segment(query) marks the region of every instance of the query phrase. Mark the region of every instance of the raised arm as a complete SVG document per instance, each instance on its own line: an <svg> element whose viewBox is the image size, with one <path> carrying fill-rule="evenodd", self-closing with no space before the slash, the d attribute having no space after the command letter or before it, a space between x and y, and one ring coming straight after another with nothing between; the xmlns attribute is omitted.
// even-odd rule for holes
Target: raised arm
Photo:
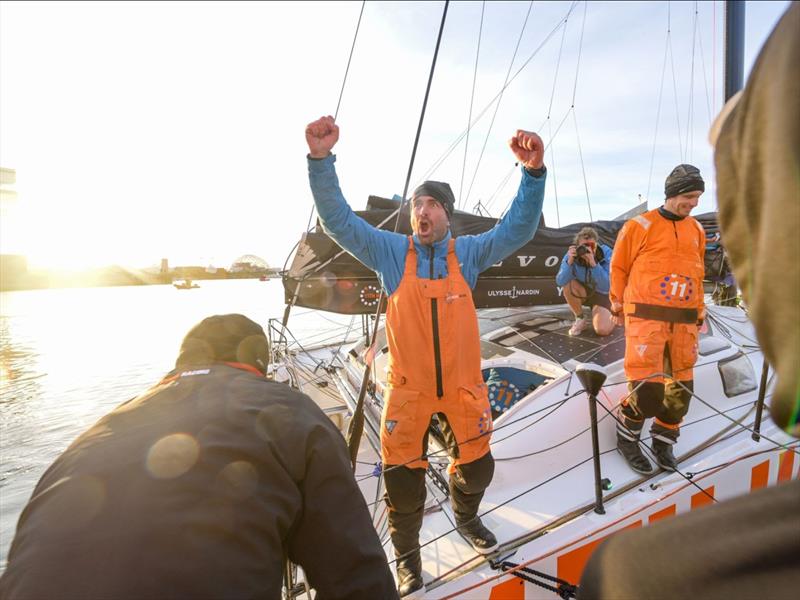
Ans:
<svg viewBox="0 0 800 600"><path fill-rule="evenodd" d="M542 140L536 133L519 130L509 141L509 145L517 160L522 166L522 178L516 195L508 211L492 230L479 235L458 237L456 241L459 258L466 264L465 275L470 285L474 286L478 274L504 258L533 238L541 217L546 177L546 170L543 163L544 146Z"/></svg>
<svg viewBox="0 0 800 600"><path fill-rule="evenodd" d="M356 215L345 200L340 187L334 165L336 157L330 153L339 138L339 129L332 117L327 116L310 123L306 128L305 134L309 150L308 160L309 180L315 204L325 232L343 248L366 266L377 272L385 288L390 292L402 276L403 262L407 246L404 236L388 231L378 229Z"/></svg>

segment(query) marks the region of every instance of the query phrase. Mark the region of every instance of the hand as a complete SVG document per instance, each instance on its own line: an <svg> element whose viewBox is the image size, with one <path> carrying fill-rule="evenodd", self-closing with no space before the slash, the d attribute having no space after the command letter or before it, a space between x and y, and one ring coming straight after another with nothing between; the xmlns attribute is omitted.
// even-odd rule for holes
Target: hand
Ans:
<svg viewBox="0 0 800 600"><path fill-rule="evenodd" d="M572 265L576 257L576 247L575 245L571 245L568 250L567 257L567 264Z"/></svg>
<svg viewBox="0 0 800 600"><path fill-rule="evenodd" d="M336 125L332 116L325 116L307 125L305 132L306 139L309 149L310 156L317 159L324 158L330 154L332 148L337 142L339 138L339 127Z"/></svg>
<svg viewBox="0 0 800 600"><path fill-rule="evenodd" d="M612 300L611 305L612 321L616 324L614 325L622 326L624 322L624 315L622 311L623 307L621 303L613 301Z"/></svg>
<svg viewBox="0 0 800 600"><path fill-rule="evenodd" d="M544 145L540 136L535 133L522 130L517 130L516 135L509 140L509 146L519 162L529 169L540 169L543 165Z"/></svg>
<svg viewBox="0 0 800 600"><path fill-rule="evenodd" d="M585 255L585 259L588 264L590 268L594 268L597 264L595 258L594 253L590 252L586 254Z"/></svg>

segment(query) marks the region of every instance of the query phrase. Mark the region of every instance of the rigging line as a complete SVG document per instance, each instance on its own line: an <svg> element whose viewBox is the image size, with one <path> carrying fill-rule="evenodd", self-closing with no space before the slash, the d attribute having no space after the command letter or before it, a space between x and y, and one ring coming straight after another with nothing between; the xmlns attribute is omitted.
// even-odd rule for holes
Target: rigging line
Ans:
<svg viewBox="0 0 800 600"><path fill-rule="evenodd" d="M559 21L547 35L540 44L531 54L497 94L493 97L482 111L476 117L471 125L474 126L484 115L495 101L497 101L502 93L527 66L531 61L546 44L550 39L566 21L580 0L574 0L567 12L566 16ZM458 137L450 146L434 163L426 172L420 181L428 179L432 174L444 161L457 146L466 134L466 129Z"/></svg>
<svg viewBox="0 0 800 600"><path fill-rule="evenodd" d="M357 24L346 67L334 116L334 121L337 120L340 107L351 62L358 34L366 0L362 0L362 5L358 19ZM310 230L311 224L315 210L315 204L312 202L311 210L309 216L306 231ZM291 305L293 305L296 300L297 292L296 292L292 300ZM289 254L291 256L291 250Z"/></svg>
<svg viewBox="0 0 800 600"><path fill-rule="evenodd" d="M498 195L505 187L513 174L517 168L517 163L515 163L506 174L501 182L487 201L487 202L484 206L487 211L488 211Z"/></svg>
<svg viewBox="0 0 800 600"><path fill-rule="evenodd" d="M694 80L695 58L695 52L697 36L697 23L698 19L697 0L695 0L695 9L693 23L693 29L692 48L688 104L687 127L686 143L687 155L687 159L690 163L692 159L693 140L691 133L693 122L693 92Z"/></svg>
<svg viewBox="0 0 800 600"><path fill-rule="evenodd" d="M681 162L684 162L684 151L681 138L682 137L680 124L679 103L675 70L674 65L674 52L672 46L671 36L668 32L669 46L669 50L673 83L674 96L675 100L676 119L677 123L679 151Z"/></svg>
<svg viewBox="0 0 800 600"><path fill-rule="evenodd" d="M707 311L707 315L706 318L716 325L722 334L730 340L733 341L730 331L732 331L746 340L758 345L758 341L743 333L739 330L728 323L724 322L720 317L716 315L711 311ZM734 342L734 344L739 345Z"/></svg>
<svg viewBox="0 0 800 600"><path fill-rule="evenodd" d="M549 119L551 114L559 70L560 70L560 65L567 28L567 19L564 19L564 26L562 30L562 36L560 44L556 67L555 69L550 101L547 114L547 118Z"/></svg>
<svg viewBox="0 0 800 600"><path fill-rule="evenodd" d="M691 478L678 469L676 468L674 472L681 476L684 480L693 486L715 503L719 502L713 495L703 488ZM609 415L621 426L627 431L632 433L631 431L620 418L619 418L601 402L596 402ZM656 463L654 452L640 439L638 442L640 448L644 449L646 454ZM608 451L613 451L617 450L616 446ZM599 454L606 454L604 452Z"/></svg>
<svg viewBox="0 0 800 600"><path fill-rule="evenodd" d="M557 187L556 164L554 148L551 148L550 154L552 170L551 168L554 193L555 206L557 215L557 227L560 228L560 214ZM551 122L548 118L548 127L550 134L551 144L553 140Z"/></svg>
<svg viewBox="0 0 800 600"><path fill-rule="evenodd" d="M351 62L355 46L366 1L367 0L363 0L357 23L357 24L346 68L334 117L334 123L337 119L338 113L340 107Z"/></svg>
<svg viewBox="0 0 800 600"><path fill-rule="evenodd" d="M572 104L574 108L577 89L578 76L580 64L582 53L582 45L584 36L586 17L587 12L588 8L588 0L584 0L584 12L581 29L575 75L574 88L573 86Z"/></svg>
<svg viewBox="0 0 800 600"><path fill-rule="evenodd" d="M752 434L757 432L752 428L743 425L715 407L696 394L680 381L675 380L674 383L675 383L691 395L691 397L696 398L707 407L719 415L740 426L744 430ZM794 440L783 444L768 437L758 431L758 435L762 438L768 441L777 447L788 451L791 450L796 454L800 455L800 451L793 450L789 445L794 443Z"/></svg>
<svg viewBox="0 0 800 600"><path fill-rule="evenodd" d="M520 45L523 38L526 27L533 4L533 0L531 0L529 4L528 10L519 35L506 76L497 101L495 104L495 109L490 122L488 130L481 149L467 194L466 204L468 205L475 180L494 124L505 89L508 83L512 68Z"/></svg>
<svg viewBox="0 0 800 600"><path fill-rule="evenodd" d="M381 473L386 473L398 468L402 467L425 458L446 458L449 451L454 449L461 445L469 443L527 419L554 408L560 408L560 406L579 395L584 393L584 389L580 389L569 396L552 404L522 416L514 420L494 428L488 432L472 437L461 442L457 442L421 456L416 457L404 463L390 466L382 470ZM358 483L374 475L370 475L356 480ZM524 428L519 430L521 432Z"/></svg>
<svg viewBox="0 0 800 600"><path fill-rule="evenodd" d="M724 468L736 463L744 457L737 457L737 458L709 467L696 471L687 472L687 476L692 477L708 472ZM775 451L775 449L765 449L752 455L755 456ZM797 442L795 442L791 449L800 448Z"/></svg>
<svg viewBox="0 0 800 600"><path fill-rule="evenodd" d="M573 119L575 127L582 173L590 219L593 223L593 218L586 174L582 151L577 121L576 113L573 102L572 109Z"/></svg>
<svg viewBox="0 0 800 600"><path fill-rule="evenodd" d="M549 148L554 141L560 131L573 108L574 107L569 107L564 115L555 131L552 135L549 142L544 146L543 152L546 153ZM514 198L510 199L502 213L503 216L506 213L510 206ZM544 122L548 122L547 118ZM545 124L543 122L542 126Z"/></svg>
<svg viewBox="0 0 800 600"><path fill-rule="evenodd" d="M651 154L650 168L648 178L647 193L645 197L646 201L649 202L655 153L657 142L657 137L659 125L665 77L668 51L669 47L669 29L665 41L665 47L658 101L653 146Z"/></svg>
<svg viewBox="0 0 800 600"><path fill-rule="evenodd" d="M497 439L492 439L492 444L496 444L511 438L525 430L549 417L563 407L567 400L563 400L551 406L552 410L551 410L537 419L516 430L505 437ZM497 460L496 456L494 460Z"/></svg>
<svg viewBox="0 0 800 600"><path fill-rule="evenodd" d="M409 164L401 202L398 208L398 213L405 203L420 137L436 64L450 0L445 0L442 16L422 107ZM365 372L355 410L350 422L347 442L351 461L355 461L358 453L358 448L363 431L364 417L364 403L368 381L371 375L372 362L368 362L365 366ZM377 337L384 300L384 291L382 288L377 304L374 326L371 339L370 346L374 345ZM395 222L395 233L399 224L399 217Z"/></svg>
<svg viewBox="0 0 800 600"><path fill-rule="evenodd" d="M702 41L703 37L701 34L698 39L700 54L700 59L702 70L704 87L706 96L706 102L709 130L712 124L712 117L711 106L707 76L705 65L703 43Z"/></svg>
<svg viewBox="0 0 800 600"><path fill-rule="evenodd" d="M485 10L485 0L482 3L480 24L474 69L467 128L466 138L460 186L459 191L459 205L462 209L465 205L463 194L463 186L468 152L470 125L472 118L472 114L475 92L480 51Z"/></svg>
<svg viewBox="0 0 800 600"><path fill-rule="evenodd" d="M592 426L588 426L571 437L564 440L552 446L538 450L523 455L508 457L501 457L493 456L495 461L509 461L521 459L548 452L564 445L576 439L590 430ZM609 414L606 414L598 419L598 424L607 418Z"/></svg>

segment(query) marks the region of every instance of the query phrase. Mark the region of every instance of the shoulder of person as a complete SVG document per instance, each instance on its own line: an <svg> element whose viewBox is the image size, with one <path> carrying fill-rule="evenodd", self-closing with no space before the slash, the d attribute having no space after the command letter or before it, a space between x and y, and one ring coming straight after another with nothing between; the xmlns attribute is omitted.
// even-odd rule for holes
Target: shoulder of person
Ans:
<svg viewBox="0 0 800 600"><path fill-rule="evenodd" d="M687 216L686 218L687 222L693 223L702 235L705 236L705 230L703 226L698 220L691 216Z"/></svg>

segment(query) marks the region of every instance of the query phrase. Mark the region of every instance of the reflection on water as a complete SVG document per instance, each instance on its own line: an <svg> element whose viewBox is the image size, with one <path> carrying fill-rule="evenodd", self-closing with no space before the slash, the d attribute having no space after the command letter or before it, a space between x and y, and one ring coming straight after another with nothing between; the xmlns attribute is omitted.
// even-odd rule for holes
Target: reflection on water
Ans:
<svg viewBox="0 0 800 600"><path fill-rule="evenodd" d="M267 329L268 318L279 318L283 312L283 290L279 281L237 280L229 281L204 281L199 289L180 291L170 286L148 286L6 292L0 294L0 570L4 569L8 550L19 514L46 467L80 434L104 414L157 382L173 365L183 335L196 323L210 314L243 313ZM350 318L315 314L296 308L289 325L300 340L322 340L338 324L350 322Z"/></svg>

